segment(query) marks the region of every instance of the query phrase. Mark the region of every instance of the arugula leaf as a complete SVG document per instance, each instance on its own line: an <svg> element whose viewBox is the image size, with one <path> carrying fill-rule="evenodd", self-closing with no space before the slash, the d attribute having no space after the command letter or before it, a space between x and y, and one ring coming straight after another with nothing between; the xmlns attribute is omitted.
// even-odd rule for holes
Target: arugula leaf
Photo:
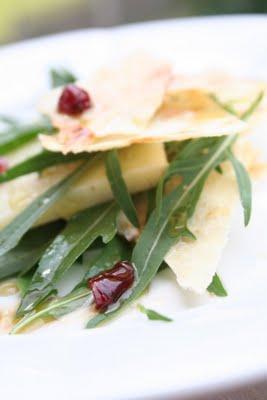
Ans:
<svg viewBox="0 0 267 400"><path fill-rule="evenodd" d="M28 142L40 134L40 133L45 132L48 134L53 132L53 129L49 123L44 121L42 122L30 125L19 126L15 125L10 127L6 132L0 134L0 155L3 155Z"/></svg>
<svg viewBox="0 0 267 400"><path fill-rule="evenodd" d="M187 144L190 140L184 140L182 141L173 141L164 143L165 151L166 152L168 161L170 162L179 155L181 151Z"/></svg>
<svg viewBox="0 0 267 400"><path fill-rule="evenodd" d="M168 268L169 269L170 268L168 264L163 260L158 270L158 272L162 271Z"/></svg>
<svg viewBox="0 0 267 400"><path fill-rule="evenodd" d="M230 149L227 152L227 159L231 162L234 169L238 185L241 202L244 212L244 223L246 227L250 220L251 215L252 203L252 187L250 178L245 168L239 160L238 161ZM241 114L240 118L243 120L247 120L255 111L258 107L262 100L264 96L264 91L261 91L256 97L247 109ZM229 111L228 106L222 103L216 98L217 103L223 108ZM232 113L237 114L232 108Z"/></svg>
<svg viewBox="0 0 267 400"><path fill-rule="evenodd" d="M221 166L219 165L214 169L221 175L223 175L223 170Z"/></svg>
<svg viewBox="0 0 267 400"><path fill-rule="evenodd" d="M77 79L74 75L74 74L64 68L57 68L59 69L52 68L50 71L50 76L51 86L54 88L66 85L70 83L74 83Z"/></svg>
<svg viewBox="0 0 267 400"><path fill-rule="evenodd" d="M161 178L157 188L156 197L156 207L158 219L160 216L162 205L163 194L164 186L168 180L174 176L182 176L182 182L181 186L185 186L191 181L192 175L196 174L199 170L205 166L209 159L210 155L208 154L202 156L190 158L174 160L169 166L162 178ZM204 181L203 184L198 185L195 189L195 193L198 194L198 198L204 185ZM218 159L214 168L221 163L222 159L225 157L223 153ZM205 182L205 175L204 180Z"/></svg>
<svg viewBox="0 0 267 400"><path fill-rule="evenodd" d="M41 308L41 315L37 312L29 313L18 323L13 333L17 333L22 329L26 327L40 317L51 316L58 318L79 308L86 303L90 303L91 296L89 290L85 286L88 279L96 275L113 266L118 260L128 260L130 251L128 243L118 237L114 237L108 244L103 247L102 254L98 255L97 257L86 264L88 270L83 279L73 290L71 293L63 297L46 302ZM19 288L22 289L22 296L26 292L31 282L27 275L25 280L19 279L18 284ZM54 308L51 310L51 305Z"/></svg>
<svg viewBox="0 0 267 400"><path fill-rule="evenodd" d="M218 137L204 137L200 138L188 140L186 144L177 155L176 159L179 158L180 160L184 160L188 158L188 157L192 158L194 157L196 158L200 156L207 155L217 143Z"/></svg>
<svg viewBox="0 0 267 400"><path fill-rule="evenodd" d="M238 185L241 202L244 212L244 223L246 227L250 220L251 215L252 203L252 187L250 178L247 171L243 165L234 155L231 151L227 152L228 158L232 164L234 169Z"/></svg>
<svg viewBox="0 0 267 400"><path fill-rule="evenodd" d="M23 211L7 226L0 231L0 256L6 253L17 245L20 240L23 236L45 212L65 193L68 189L90 166L97 156L92 159L84 163L68 176L58 183L50 188L43 194L36 199Z"/></svg>
<svg viewBox="0 0 267 400"><path fill-rule="evenodd" d="M20 315L30 311L37 305L51 294L56 292L55 283L59 281L65 273L74 263L81 254L95 241L97 237L101 236L105 244L113 238L116 233L116 221L118 210L117 206L113 203L109 203L85 210L77 214L71 218L66 227L56 238L46 250L41 259L38 267L34 275L30 286L26 294L23 298L17 314Z"/></svg>
<svg viewBox="0 0 267 400"><path fill-rule="evenodd" d="M216 274L215 274L211 283L207 288L208 292L215 294L217 296L221 297L225 297L228 295L227 292L224 287L218 275Z"/></svg>
<svg viewBox="0 0 267 400"><path fill-rule="evenodd" d="M184 146L179 147L182 148L173 159L169 166L159 181L156 192L156 206L158 217L160 216L161 211L164 187L168 180L175 176L179 176L183 178L182 184L186 186L188 177L190 177L193 171L197 171L202 165L204 165L209 158L209 154L212 154L217 148L220 138L216 137L210 138L203 138L187 140ZM196 194L200 195L206 178L204 177L203 185L201 182L195 190ZM214 168L218 168L220 163L225 160L226 156L223 153Z"/></svg>
<svg viewBox="0 0 267 400"><path fill-rule="evenodd" d="M11 168L10 168L5 172L0 175L0 183L6 182L21 176L34 172L39 172L46 168L60 164L69 163L80 160L88 160L93 157L91 154L87 153L72 154L64 155L61 153L50 152L45 150L38 154L25 160Z"/></svg>
<svg viewBox="0 0 267 400"><path fill-rule="evenodd" d="M239 116L235 109L229 103L225 103L221 102L219 98L214 94L210 94L210 97L222 108L226 111L238 117L243 120L247 120L254 112L258 107L262 100L264 96L264 91L260 91L259 93L246 110Z"/></svg>
<svg viewBox="0 0 267 400"><path fill-rule="evenodd" d="M171 322L173 321L172 319L157 312L151 309L147 309L147 308L140 304L138 306L139 311L146 315L147 316L149 320L155 320L167 322Z"/></svg>
<svg viewBox="0 0 267 400"><path fill-rule="evenodd" d="M37 311L33 311L29 313L16 324L11 331L10 334L17 334L38 319L43 318L51 317L56 319L66 314L74 311L84 305L88 303L92 302L92 297L91 292L86 288L80 288L65 297L53 299L47 302Z"/></svg>
<svg viewBox="0 0 267 400"><path fill-rule="evenodd" d="M49 244L64 225L63 221L57 221L31 230L25 235L16 247L7 253L0 257L0 279L4 279L17 274L20 273L20 274L25 273L35 265L41 257L42 254Z"/></svg>
<svg viewBox="0 0 267 400"><path fill-rule="evenodd" d="M134 204L130 195L126 184L123 178L119 161L118 154L116 150L112 150L107 153L105 160L106 172L110 185L112 191L115 199L118 204L129 220L135 227L139 227L138 219L136 211Z"/></svg>
<svg viewBox="0 0 267 400"><path fill-rule="evenodd" d="M131 256L131 252L129 244L124 240L116 236L102 249L102 251L97 256L88 262L82 264L88 269L84 277L83 281L86 282L87 280L112 267L118 262L124 260L129 260Z"/></svg>
<svg viewBox="0 0 267 400"><path fill-rule="evenodd" d="M20 276L17 279L16 283L19 290L21 296L25 296L24 295L28 289L29 286L31 282L32 276L32 274L30 270L26 275Z"/></svg>
<svg viewBox="0 0 267 400"><path fill-rule="evenodd" d="M156 197L156 207L160 215L162 202L164 186L168 179L176 175L182 175L185 181L186 168L191 169L194 167L198 168L198 164L205 163L209 152L212 152L214 145L216 149L218 137L213 138L202 138L186 141L185 145L181 146L176 156L169 166L167 170L160 180L157 188ZM244 208L245 216L245 225L247 225L249 221L251 209L251 186L249 177L244 167L241 166L232 159L231 162L235 163L234 168L236 172L241 197L241 201ZM264 92L262 90L256 97L248 108L240 117L240 119L245 120L249 118L260 104L264 96ZM211 94L211 96L216 103L225 110L233 115L238 116L235 110L230 106L221 102L215 95ZM229 153L224 153L218 161L217 164L214 168L220 173L222 172L220 165L220 163L230 158ZM235 134L233 142L238 138ZM195 155L195 159L191 158Z"/></svg>
<svg viewBox="0 0 267 400"><path fill-rule="evenodd" d="M222 156L235 139L235 136L222 137L217 139L217 144L209 153L205 164L201 166L198 171L194 170L191 175L190 180L188 175L186 186L180 185L163 199L162 211L159 219L155 210L151 215L134 249L131 262L135 265L137 273L137 279L131 293L127 299L121 301L115 310L108 310L104 313L92 318L87 324L87 328L93 328L99 324L113 317L124 307L132 301L138 298L149 284L154 277L165 256L171 247L180 239L180 235L171 238L168 232L170 219L173 213L186 206L192 213L196 205L190 206L191 201L195 202L196 196L195 191L200 184L203 185L203 180L218 163ZM190 218L190 212L187 217Z"/></svg>
<svg viewBox="0 0 267 400"><path fill-rule="evenodd" d="M264 91L261 91L256 97L249 107L248 108L241 116L240 118L243 120L247 120L254 112L258 107L262 100L264 96Z"/></svg>
<svg viewBox="0 0 267 400"><path fill-rule="evenodd" d="M204 165L205 165L209 157L209 155L205 155L207 156L202 156L195 158L189 157L191 158L174 160L169 166L164 176L165 180L165 181L176 175L178 175L182 176L183 180L183 184L186 184L187 179L191 177L192 172L197 171Z"/></svg>
<svg viewBox="0 0 267 400"><path fill-rule="evenodd" d="M149 217L155 208L156 205L155 196L156 191L154 187L146 192L147 194L147 218L149 218Z"/></svg>
<svg viewBox="0 0 267 400"><path fill-rule="evenodd" d="M160 216L162 209L162 203L164 192L164 187L167 180L168 174L168 169L162 177L161 177L157 186L156 192L156 196L155 201L158 218L160 218Z"/></svg>
<svg viewBox="0 0 267 400"><path fill-rule="evenodd" d="M214 102L226 111L231 114L235 116L237 116L237 114L233 107L231 103L222 103L219 99L216 94L212 93L211 92L210 96L213 101L214 99Z"/></svg>
<svg viewBox="0 0 267 400"><path fill-rule="evenodd" d="M12 117L11 117L4 115L0 115L0 122L1 122L10 126L16 126L17 124L17 120Z"/></svg>
<svg viewBox="0 0 267 400"><path fill-rule="evenodd" d="M168 233L170 237L172 237L176 238L177 236L183 238L181 237L186 237L192 240L196 240L196 239L195 235L191 232L187 226L188 216L188 209L185 207L181 207L178 212L174 212L170 218L169 223L169 228Z"/></svg>

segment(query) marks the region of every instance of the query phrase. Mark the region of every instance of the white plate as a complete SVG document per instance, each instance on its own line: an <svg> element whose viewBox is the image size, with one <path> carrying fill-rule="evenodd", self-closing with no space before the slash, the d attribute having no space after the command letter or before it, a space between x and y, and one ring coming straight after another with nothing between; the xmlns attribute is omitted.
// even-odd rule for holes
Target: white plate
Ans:
<svg viewBox="0 0 267 400"><path fill-rule="evenodd" d="M126 315L104 327L92 331L81 330L81 323L74 324L71 318L30 335L23 335L14 337L4 336L0 337L0 394L3 399L61 399L68 400L97 399L159 399L207 393L215 390L266 377L267 371L267 350L266 345L267 323L267 299L266 292L267 270L266 229L267 223L267 198L266 181L255 186L253 221L247 229L243 229L240 210L236 217L229 243L224 253L219 269L229 293L228 298L223 299L192 296L179 289L170 273L166 273L155 281L148 295L142 302L174 318L174 323L150 322L134 308ZM116 58L137 49L145 48L174 62L181 71L191 72L214 68L227 70L244 76L267 77L267 18L258 16L202 18L141 24L106 30L87 30L52 36L2 48L0 52L0 113L9 112L25 114L47 87L47 69L52 66L62 65L72 69L80 76L85 76L99 64L110 63ZM262 148L267 149L266 129L257 140Z"/></svg>

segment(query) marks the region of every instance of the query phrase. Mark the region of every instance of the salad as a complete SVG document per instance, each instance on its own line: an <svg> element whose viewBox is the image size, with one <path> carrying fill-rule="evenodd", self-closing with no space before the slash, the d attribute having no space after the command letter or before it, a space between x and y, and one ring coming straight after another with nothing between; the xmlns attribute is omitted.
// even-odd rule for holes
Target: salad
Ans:
<svg viewBox="0 0 267 400"><path fill-rule="evenodd" d="M41 99L37 107L41 114L39 122L23 126L7 116L0 117L4 127L0 140L0 290L19 290L20 301L8 331L13 334L26 332L38 321L50 322L83 307L90 308L91 316L84 327L94 328L112 319L134 302L149 319L170 322L170 318L140 304L140 298L160 270L168 267L174 272L178 285L192 292L203 293L207 291L216 296L226 296L227 292L216 270L229 233L232 217L239 194L244 214L244 224L248 225L251 215L252 191L251 180L261 168L258 153L249 140L248 134L252 133L257 120L266 113L265 85L260 82L219 75L182 76L178 74L171 64L140 52L115 65L100 68L85 81L80 81L70 72L64 69L51 71L53 89ZM58 288L68 271L82 266L84 276L66 293L60 296Z"/></svg>

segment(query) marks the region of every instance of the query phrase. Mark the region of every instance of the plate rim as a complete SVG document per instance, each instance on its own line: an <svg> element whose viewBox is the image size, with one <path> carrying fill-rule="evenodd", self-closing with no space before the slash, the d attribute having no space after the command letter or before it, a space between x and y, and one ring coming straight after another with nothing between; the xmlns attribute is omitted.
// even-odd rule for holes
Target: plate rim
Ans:
<svg viewBox="0 0 267 400"><path fill-rule="evenodd" d="M124 24L119 26L104 28L87 28L74 30L53 34L46 35L41 37L24 40L0 46L0 54L16 51L18 47L31 46L35 46L41 44L45 41L50 41L56 39L63 39L70 36L77 35L85 35L91 33L105 32L134 29L141 27L149 27L168 23L173 24L185 24L195 22L205 23L209 21L223 20L225 23L229 20L243 21L262 20L267 21L267 15L257 14L237 14L233 15L208 16L198 17L192 17L178 18L163 20L157 20L138 23ZM176 389L170 390L168 393L165 389L155 397L156 393L146 396L142 396L143 399L156 399L154 398L162 399L162 396L170 399L176 397L177 399L177 394L188 398L201 390L201 395L212 395L216 391L224 389L229 389L238 387L248 382L249 378L241 375L238 377L234 377L231 383L228 378L227 382L213 382L212 384L209 382L201 388L189 389L183 392ZM266 379L267 371L263 371L261 370L250 379L251 383L253 383L259 380ZM2 341L2 337L0 337L0 346ZM12 338L11 340L16 340L16 338Z"/></svg>

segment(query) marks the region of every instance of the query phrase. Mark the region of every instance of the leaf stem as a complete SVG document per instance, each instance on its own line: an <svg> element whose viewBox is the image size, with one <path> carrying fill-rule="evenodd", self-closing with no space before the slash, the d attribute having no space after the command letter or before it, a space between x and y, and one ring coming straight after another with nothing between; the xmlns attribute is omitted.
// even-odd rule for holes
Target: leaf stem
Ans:
<svg viewBox="0 0 267 400"><path fill-rule="evenodd" d="M79 300L91 296L91 292L87 290L86 291L86 292L78 294L77 296L76 293L73 297L69 297L60 301L60 298L57 302L53 302L48 306L41 310L36 312L34 311L29 315L27 315L18 322L13 328L10 333L11 335L17 333L33 322L35 320L43 317L49 315L50 312L60 307L63 307L67 305L71 302Z"/></svg>

